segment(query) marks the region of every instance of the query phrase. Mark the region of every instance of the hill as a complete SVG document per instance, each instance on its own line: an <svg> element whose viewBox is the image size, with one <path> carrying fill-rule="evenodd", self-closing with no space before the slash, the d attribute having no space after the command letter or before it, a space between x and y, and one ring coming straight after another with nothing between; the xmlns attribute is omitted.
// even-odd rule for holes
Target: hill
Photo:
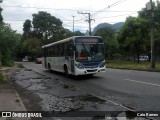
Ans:
<svg viewBox="0 0 160 120"><path fill-rule="evenodd" d="M98 24L93 30L92 35L94 35L95 34L97 30L108 27L112 27L114 30L119 31L120 29L124 24L124 22L119 22L114 24L104 23Z"/></svg>

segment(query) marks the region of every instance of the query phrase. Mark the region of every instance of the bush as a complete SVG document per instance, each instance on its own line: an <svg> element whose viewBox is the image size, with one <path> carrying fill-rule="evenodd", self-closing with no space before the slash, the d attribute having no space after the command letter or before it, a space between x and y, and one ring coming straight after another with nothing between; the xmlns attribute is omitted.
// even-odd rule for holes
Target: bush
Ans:
<svg viewBox="0 0 160 120"><path fill-rule="evenodd" d="M6 51L3 55L2 53L3 58L2 56L1 61L3 66L7 66L12 67L14 65L11 55L12 54L8 51Z"/></svg>
<svg viewBox="0 0 160 120"><path fill-rule="evenodd" d="M0 84L4 82L3 81L4 78L1 72L0 73Z"/></svg>

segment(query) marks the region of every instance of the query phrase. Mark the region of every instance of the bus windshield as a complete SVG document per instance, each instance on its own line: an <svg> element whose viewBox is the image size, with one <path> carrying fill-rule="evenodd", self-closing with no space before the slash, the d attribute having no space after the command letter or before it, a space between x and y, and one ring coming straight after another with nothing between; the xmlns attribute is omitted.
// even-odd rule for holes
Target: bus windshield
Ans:
<svg viewBox="0 0 160 120"><path fill-rule="evenodd" d="M90 44L92 43L88 44L81 43L77 44L76 45L76 56L75 54L76 58L75 57L76 61L100 61L104 60L104 44L97 44L99 43L95 44Z"/></svg>

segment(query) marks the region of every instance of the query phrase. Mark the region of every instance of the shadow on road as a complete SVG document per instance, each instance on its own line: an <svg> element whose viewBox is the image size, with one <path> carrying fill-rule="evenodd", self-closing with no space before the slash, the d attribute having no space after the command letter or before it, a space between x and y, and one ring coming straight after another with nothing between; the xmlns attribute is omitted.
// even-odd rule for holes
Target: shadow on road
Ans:
<svg viewBox="0 0 160 120"><path fill-rule="evenodd" d="M103 77L97 76L94 75L96 74L92 75L80 75L78 76L70 75L67 77L66 76L64 73L55 71L44 70L45 73L49 73L53 74L58 77L60 77L69 78L71 80L81 81L84 80L96 80L100 78L101 78Z"/></svg>

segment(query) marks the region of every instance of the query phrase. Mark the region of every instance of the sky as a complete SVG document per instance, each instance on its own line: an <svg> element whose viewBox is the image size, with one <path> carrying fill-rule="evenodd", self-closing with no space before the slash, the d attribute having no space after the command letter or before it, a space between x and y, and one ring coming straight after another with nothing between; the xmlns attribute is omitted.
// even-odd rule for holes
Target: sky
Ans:
<svg viewBox="0 0 160 120"><path fill-rule="evenodd" d="M88 20L88 14L79 14L82 13L90 13L92 21L91 20L91 25L92 31L95 26L96 26L101 23L107 23L114 24L118 22L125 22L126 18L129 16L138 16L137 12L146 7L146 3L150 1L151 0L3 0L3 3L0 3L0 5L3 9L2 13L4 20L4 22L10 24L13 30L17 30L18 33L23 33L23 23L24 23L26 19L30 19L32 22L32 14L37 13L39 12L37 11L45 11L58 18L63 22L63 27L64 27L73 31L73 20L74 22L74 31L79 30L85 33L87 29L88 31L89 26L88 22L85 20Z"/></svg>

